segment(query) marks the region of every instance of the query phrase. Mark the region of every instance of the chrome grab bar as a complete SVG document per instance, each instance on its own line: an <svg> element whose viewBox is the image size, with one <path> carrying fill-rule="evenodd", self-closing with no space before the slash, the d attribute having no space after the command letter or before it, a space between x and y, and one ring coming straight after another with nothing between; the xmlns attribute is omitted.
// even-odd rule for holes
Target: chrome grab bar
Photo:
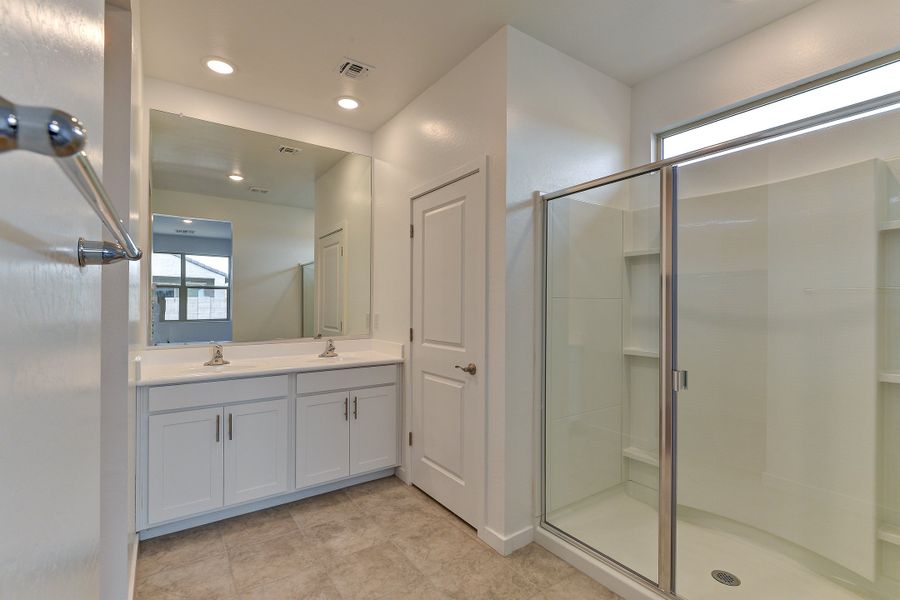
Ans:
<svg viewBox="0 0 900 600"><path fill-rule="evenodd" d="M105 265L125 259L135 261L141 259L142 253L113 207L102 183L84 151L87 139L85 127L76 117L54 108L16 105L0 96L0 153L20 149L52 157L81 193L98 216L105 227L115 237L115 242L78 240L77 252L80 265Z"/></svg>

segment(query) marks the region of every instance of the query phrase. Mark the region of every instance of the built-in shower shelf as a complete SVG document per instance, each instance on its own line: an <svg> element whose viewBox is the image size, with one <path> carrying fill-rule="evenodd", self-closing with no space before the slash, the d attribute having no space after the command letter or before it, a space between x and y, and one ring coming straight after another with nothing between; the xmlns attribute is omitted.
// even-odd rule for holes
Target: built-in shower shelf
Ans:
<svg viewBox="0 0 900 600"><path fill-rule="evenodd" d="M878 228L882 231L900 230L900 220L891 220L889 221L883 221Z"/></svg>
<svg viewBox="0 0 900 600"><path fill-rule="evenodd" d="M630 459L657 467L659 466L659 460L656 454L646 450L634 446L630 446L623 449L622 452L623 456Z"/></svg>
<svg viewBox="0 0 900 600"><path fill-rule="evenodd" d="M879 381L885 383L900 384L900 372L883 372L879 374Z"/></svg>
<svg viewBox="0 0 900 600"><path fill-rule="evenodd" d="M649 248L645 249L628 250L624 252L624 257L627 258L658 255L661 251L657 248Z"/></svg>
<svg viewBox="0 0 900 600"><path fill-rule="evenodd" d="M659 355L657 350L653 349L647 349L635 347L623 347L623 354L629 356L652 358L658 358Z"/></svg>
<svg viewBox="0 0 900 600"><path fill-rule="evenodd" d="M877 536L879 540L896 545L900 545L900 526L883 524L878 529Z"/></svg>

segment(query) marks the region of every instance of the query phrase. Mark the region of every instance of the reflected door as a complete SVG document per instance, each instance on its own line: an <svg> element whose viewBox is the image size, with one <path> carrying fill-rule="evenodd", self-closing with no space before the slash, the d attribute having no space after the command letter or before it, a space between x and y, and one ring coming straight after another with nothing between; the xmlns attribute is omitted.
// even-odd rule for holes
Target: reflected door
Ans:
<svg viewBox="0 0 900 600"><path fill-rule="evenodd" d="M412 207L414 229L412 310L413 330L412 356L413 402L413 483L476 528L480 525L483 490L485 411L485 372L486 259L486 205L484 172L480 171L414 199Z"/></svg>
<svg viewBox="0 0 900 600"><path fill-rule="evenodd" d="M344 319L344 230L337 230L319 239L318 255L320 288L318 293L319 331L325 337L342 335Z"/></svg>

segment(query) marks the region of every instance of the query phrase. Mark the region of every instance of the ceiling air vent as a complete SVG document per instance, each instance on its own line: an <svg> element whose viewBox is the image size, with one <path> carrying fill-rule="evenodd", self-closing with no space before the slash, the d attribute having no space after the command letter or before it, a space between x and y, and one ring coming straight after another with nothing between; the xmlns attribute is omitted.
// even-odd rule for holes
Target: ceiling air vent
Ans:
<svg viewBox="0 0 900 600"><path fill-rule="evenodd" d="M250 192L262 194L266 194L269 193L269 189L264 188L256 186L252 186L248 188Z"/></svg>
<svg viewBox="0 0 900 600"><path fill-rule="evenodd" d="M353 79L362 79L368 76L369 72L375 69L374 67L353 59L346 58L337 66L337 74Z"/></svg>
<svg viewBox="0 0 900 600"><path fill-rule="evenodd" d="M279 153L289 155L298 154L302 151L300 148L287 146L285 145L281 145L278 150Z"/></svg>

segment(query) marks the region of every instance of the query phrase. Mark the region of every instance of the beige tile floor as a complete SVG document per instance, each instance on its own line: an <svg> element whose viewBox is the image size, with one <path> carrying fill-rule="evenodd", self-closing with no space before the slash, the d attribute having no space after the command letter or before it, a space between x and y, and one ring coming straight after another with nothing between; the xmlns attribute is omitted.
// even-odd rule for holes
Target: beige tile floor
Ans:
<svg viewBox="0 0 900 600"><path fill-rule="evenodd" d="M449 599L482 600L616 600L620 598L534 543L504 558L480 541L471 528L421 492L392 477L140 543L135 600L297 600L301 599L338 600L438 600Z"/></svg>

